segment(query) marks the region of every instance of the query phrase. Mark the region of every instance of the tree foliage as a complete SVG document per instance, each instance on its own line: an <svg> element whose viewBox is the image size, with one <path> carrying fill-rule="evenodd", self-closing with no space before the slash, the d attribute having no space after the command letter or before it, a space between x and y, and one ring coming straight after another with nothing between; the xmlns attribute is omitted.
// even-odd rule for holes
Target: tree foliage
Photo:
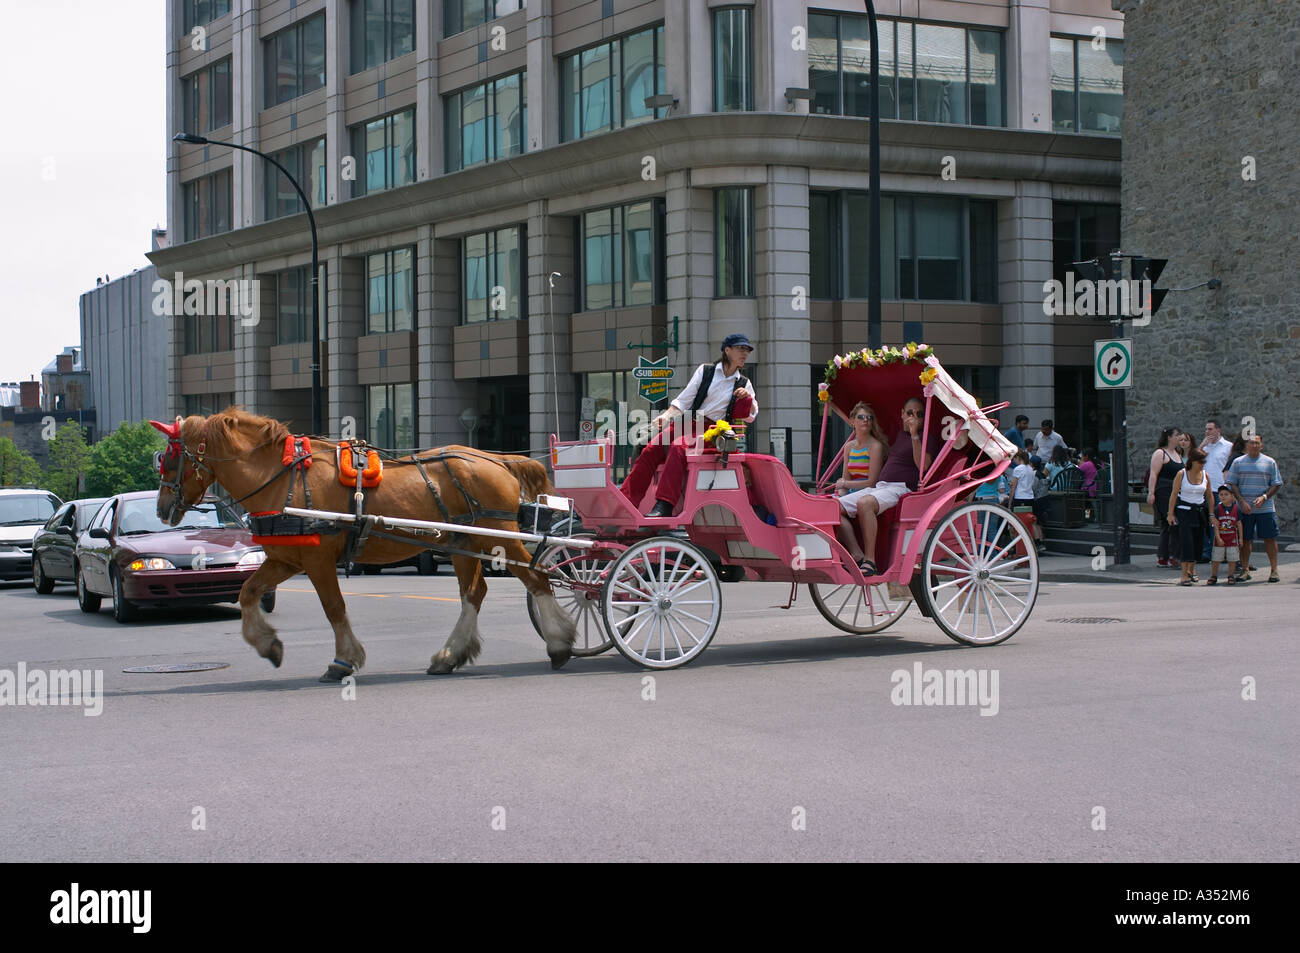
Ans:
<svg viewBox="0 0 1300 953"><path fill-rule="evenodd" d="M164 448L165 442L160 433L146 422L133 424L123 422L115 432L102 439L91 448L85 493L90 496L106 496L139 490L157 489L160 480L152 462L154 453Z"/></svg>
<svg viewBox="0 0 1300 953"><path fill-rule="evenodd" d="M36 460L29 454L22 450L9 437L2 437L0 441L0 486L34 485L40 480L40 467Z"/></svg>
<svg viewBox="0 0 1300 953"><path fill-rule="evenodd" d="M76 421L68 420L59 428L49 443L49 462L40 484L66 501L77 498L80 482L86 472L90 457L90 449L86 443L84 430Z"/></svg>

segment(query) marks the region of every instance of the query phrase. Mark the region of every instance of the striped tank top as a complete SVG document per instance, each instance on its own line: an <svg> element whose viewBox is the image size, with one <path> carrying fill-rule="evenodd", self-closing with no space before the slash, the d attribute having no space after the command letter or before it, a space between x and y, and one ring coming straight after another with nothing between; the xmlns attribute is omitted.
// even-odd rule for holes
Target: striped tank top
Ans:
<svg viewBox="0 0 1300 953"><path fill-rule="evenodd" d="M849 448L847 455L847 478L853 480L870 478L870 459L869 446L865 446L860 449Z"/></svg>

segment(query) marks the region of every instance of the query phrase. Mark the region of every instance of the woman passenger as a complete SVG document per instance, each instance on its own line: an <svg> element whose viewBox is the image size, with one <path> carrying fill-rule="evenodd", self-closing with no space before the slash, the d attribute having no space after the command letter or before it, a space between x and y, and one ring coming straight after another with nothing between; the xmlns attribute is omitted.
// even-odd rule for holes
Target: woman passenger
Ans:
<svg viewBox="0 0 1300 953"><path fill-rule="evenodd" d="M888 452L888 442L872 408L867 402L860 402L851 409L848 420L854 432L843 447L844 465L841 478L834 483L835 494L839 496L875 485L880 471ZM856 561L860 564L875 558L863 553L851 520L841 508L839 538Z"/></svg>

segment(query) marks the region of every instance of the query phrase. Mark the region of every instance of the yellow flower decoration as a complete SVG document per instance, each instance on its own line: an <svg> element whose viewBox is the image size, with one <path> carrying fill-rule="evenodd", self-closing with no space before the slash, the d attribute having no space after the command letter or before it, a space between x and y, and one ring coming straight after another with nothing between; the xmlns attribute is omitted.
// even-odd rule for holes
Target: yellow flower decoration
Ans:
<svg viewBox="0 0 1300 953"><path fill-rule="evenodd" d="M928 385L934 380L937 375L937 370L932 367L927 367L920 375L921 384Z"/></svg>

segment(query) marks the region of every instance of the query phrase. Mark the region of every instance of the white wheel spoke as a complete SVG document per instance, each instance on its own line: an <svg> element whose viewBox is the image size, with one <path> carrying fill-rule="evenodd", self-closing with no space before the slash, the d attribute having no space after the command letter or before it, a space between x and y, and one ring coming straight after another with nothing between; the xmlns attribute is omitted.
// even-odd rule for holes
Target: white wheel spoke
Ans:
<svg viewBox="0 0 1300 953"><path fill-rule="evenodd" d="M676 596L684 594L702 586L706 586L711 584L711 580L706 578L684 588L679 588L671 590L665 591L664 594L676 601Z"/></svg>
<svg viewBox="0 0 1300 953"><path fill-rule="evenodd" d="M960 566L969 567L970 563L968 559L964 558L951 550L942 540L937 540L935 544L945 550Z"/></svg>
<svg viewBox="0 0 1300 953"><path fill-rule="evenodd" d="M708 620L689 612L682 610L679 614L695 620L706 626L712 625L712 621Z"/></svg>
<svg viewBox="0 0 1300 953"><path fill-rule="evenodd" d="M1000 573L990 573L988 577L989 579L1020 584L1028 584L1030 580L1026 577L1022 576L1004 574Z"/></svg>
<svg viewBox="0 0 1300 953"><path fill-rule="evenodd" d="M1027 606L1027 602L1023 600L996 582L991 582L991 586L994 586L1002 591L1004 595L1018 602L1023 606Z"/></svg>

